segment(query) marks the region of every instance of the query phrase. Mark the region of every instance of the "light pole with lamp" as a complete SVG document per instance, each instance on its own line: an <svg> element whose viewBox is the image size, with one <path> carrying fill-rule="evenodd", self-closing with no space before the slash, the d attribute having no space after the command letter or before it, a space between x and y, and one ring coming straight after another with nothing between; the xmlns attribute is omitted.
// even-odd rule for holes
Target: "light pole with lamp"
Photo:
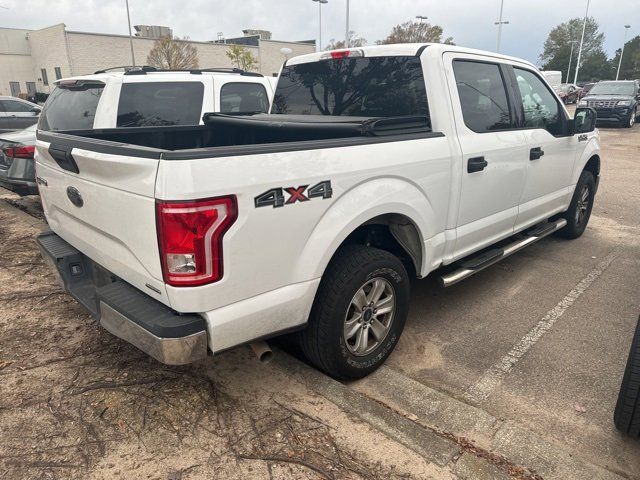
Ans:
<svg viewBox="0 0 640 480"><path fill-rule="evenodd" d="M620 56L619 63L617 70L616 76L616 80L618 80L619 75L621 66L621 64L624 52L625 45L626 43L627 33L630 27L630 25L624 25L625 31L623 44Z"/></svg>
<svg viewBox="0 0 640 480"><path fill-rule="evenodd" d="M327 4L329 0L312 0L313 2L317 2L319 6L319 19L318 38L318 42L317 51L321 51L322 49L322 4Z"/></svg>
<svg viewBox="0 0 640 480"><path fill-rule="evenodd" d="M572 40L569 42L571 46L569 63L568 65L568 69L565 83L569 83L569 77L572 60L572 56L574 48L574 45L579 42L576 40Z"/></svg>
<svg viewBox="0 0 640 480"><path fill-rule="evenodd" d="M583 25L582 33L580 43L576 68L573 84L577 84L581 58L582 51L584 40L586 25L588 17L588 12L589 8L590 0L587 0L587 2Z"/></svg>
<svg viewBox="0 0 640 480"><path fill-rule="evenodd" d="M417 15L415 18L419 20L419 24L420 22L421 24L424 19L425 21L429 18L427 16Z"/></svg>

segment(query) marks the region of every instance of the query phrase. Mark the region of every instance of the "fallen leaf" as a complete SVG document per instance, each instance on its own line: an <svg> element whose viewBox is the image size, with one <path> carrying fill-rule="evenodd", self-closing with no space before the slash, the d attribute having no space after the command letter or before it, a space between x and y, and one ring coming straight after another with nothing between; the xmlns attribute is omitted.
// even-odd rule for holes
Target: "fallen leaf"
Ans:
<svg viewBox="0 0 640 480"><path fill-rule="evenodd" d="M583 405L579 404L575 404L574 406L574 410L579 413L584 413L588 410Z"/></svg>
<svg viewBox="0 0 640 480"><path fill-rule="evenodd" d="M9 366L14 362L10 361L0 361L0 370L1 370Z"/></svg>

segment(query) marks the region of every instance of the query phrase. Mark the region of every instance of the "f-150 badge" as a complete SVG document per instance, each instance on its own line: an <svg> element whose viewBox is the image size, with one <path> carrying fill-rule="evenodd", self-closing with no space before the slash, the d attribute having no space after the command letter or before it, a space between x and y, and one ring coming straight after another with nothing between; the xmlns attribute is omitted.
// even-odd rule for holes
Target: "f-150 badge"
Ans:
<svg viewBox="0 0 640 480"><path fill-rule="evenodd" d="M254 198L255 207L266 207L270 206L276 208L294 204L298 202L305 202L315 198L327 199L332 197L331 181L322 181L312 186L306 185L295 187L283 187L273 188L259 195ZM285 193L289 197L285 199Z"/></svg>

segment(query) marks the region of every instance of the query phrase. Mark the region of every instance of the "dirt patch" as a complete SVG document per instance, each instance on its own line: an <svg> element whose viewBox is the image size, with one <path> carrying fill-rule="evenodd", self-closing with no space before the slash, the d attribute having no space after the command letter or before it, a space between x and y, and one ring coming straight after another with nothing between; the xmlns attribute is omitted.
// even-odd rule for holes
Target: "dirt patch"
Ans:
<svg viewBox="0 0 640 480"><path fill-rule="evenodd" d="M43 478L152 478L179 479L222 478L353 479L425 478L436 474L423 460L360 423L351 420L281 372L262 366L243 348L188 367L170 367L159 364L131 346L108 334L70 297L65 294L39 256L33 237L45 226L6 206L0 208L0 335L2 342L0 349L0 478L22 479Z"/></svg>

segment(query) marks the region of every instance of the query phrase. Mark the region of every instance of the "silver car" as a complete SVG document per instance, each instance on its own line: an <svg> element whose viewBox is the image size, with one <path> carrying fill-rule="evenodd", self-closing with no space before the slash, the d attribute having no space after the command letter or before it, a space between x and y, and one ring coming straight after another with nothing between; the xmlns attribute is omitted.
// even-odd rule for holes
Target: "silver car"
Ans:
<svg viewBox="0 0 640 480"><path fill-rule="evenodd" d="M35 195L39 193L35 182L35 168L33 156L36 139L36 123L27 128L14 132L0 134L0 186L11 190L20 195Z"/></svg>
<svg viewBox="0 0 640 480"><path fill-rule="evenodd" d="M23 129L37 123L41 110L41 106L16 97L6 96L0 96L0 132L5 132Z"/></svg>

